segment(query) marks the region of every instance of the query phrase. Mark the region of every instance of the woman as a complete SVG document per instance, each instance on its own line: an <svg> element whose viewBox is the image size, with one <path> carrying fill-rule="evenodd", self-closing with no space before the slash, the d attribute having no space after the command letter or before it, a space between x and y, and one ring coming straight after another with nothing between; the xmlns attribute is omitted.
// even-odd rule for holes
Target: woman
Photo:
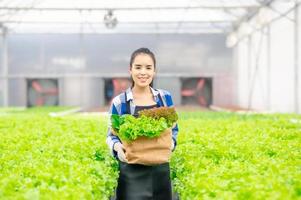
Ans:
<svg viewBox="0 0 301 200"><path fill-rule="evenodd" d="M155 200L171 200L172 196L170 176L170 170L169 163L165 163L153 166L148 166L136 164L128 164L125 154L125 150L118 136L113 135L109 126L107 139L107 143L114 157L119 160L119 170L120 170L116 195L116 200L144 200L148 199ZM138 115L138 111L155 107L167 106L171 107L173 104L170 93L164 90L158 90L151 88L156 71L156 62L154 54L148 48L140 48L133 52L130 61L130 74L133 82L132 87L127 89L127 91L117 96L113 99L109 113L121 115L126 114ZM177 124L172 130L172 135L173 141L171 145L172 150L174 150L176 146L176 141L178 130Z"/></svg>

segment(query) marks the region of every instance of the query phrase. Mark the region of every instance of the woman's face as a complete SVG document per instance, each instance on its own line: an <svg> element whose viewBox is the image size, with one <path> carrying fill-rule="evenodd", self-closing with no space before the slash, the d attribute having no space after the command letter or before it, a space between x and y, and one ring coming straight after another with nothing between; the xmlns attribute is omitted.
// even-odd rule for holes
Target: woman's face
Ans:
<svg viewBox="0 0 301 200"><path fill-rule="evenodd" d="M149 86L153 79L155 74L155 69L154 64L152 59L149 55L145 54L138 54L135 58L130 69L130 73L135 84L135 86L144 87Z"/></svg>

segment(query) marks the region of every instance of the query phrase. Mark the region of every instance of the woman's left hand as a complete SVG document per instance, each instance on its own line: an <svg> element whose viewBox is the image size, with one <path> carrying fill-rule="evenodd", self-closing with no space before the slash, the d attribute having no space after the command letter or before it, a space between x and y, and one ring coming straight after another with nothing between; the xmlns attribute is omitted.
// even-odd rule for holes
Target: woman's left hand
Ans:
<svg viewBox="0 0 301 200"><path fill-rule="evenodd" d="M122 143L119 142L114 145L114 149L117 153L118 159L123 162L128 162L128 161L125 154L125 149Z"/></svg>
<svg viewBox="0 0 301 200"><path fill-rule="evenodd" d="M173 152L175 145L173 139L172 140L171 149Z"/></svg>

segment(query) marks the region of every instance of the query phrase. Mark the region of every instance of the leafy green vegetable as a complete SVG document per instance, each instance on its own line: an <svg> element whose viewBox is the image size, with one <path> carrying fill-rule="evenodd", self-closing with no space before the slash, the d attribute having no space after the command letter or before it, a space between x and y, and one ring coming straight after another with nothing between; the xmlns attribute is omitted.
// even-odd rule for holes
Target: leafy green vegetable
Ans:
<svg viewBox="0 0 301 200"><path fill-rule="evenodd" d="M137 137L142 136L152 138L160 136L161 133L168 128L172 127L173 124L177 121L178 117L176 112L174 108L164 107L154 108L140 111L137 118L131 115L124 115L120 116L115 114L111 115L111 121L112 127L121 139L127 141L131 141L137 139Z"/></svg>
<svg viewBox="0 0 301 200"><path fill-rule="evenodd" d="M138 112L139 116L144 116L151 117L151 118L159 120L161 118L162 118L166 119L168 126L169 127L170 127L178 120L178 116L174 108L175 107L160 107L158 108L146 109Z"/></svg>
<svg viewBox="0 0 301 200"><path fill-rule="evenodd" d="M94 199L107 200L112 193L117 182L118 170L116 161L111 156L105 143L107 124L106 118L76 115L52 118L43 112L31 113L23 112L25 113L12 113L8 115L4 115L0 117L0 200L21 199L58 199L62 200L75 199Z"/></svg>
<svg viewBox="0 0 301 200"><path fill-rule="evenodd" d="M121 116L116 114L112 114L111 116L111 120L112 126L114 129L114 130L119 131L120 127L124 122L124 117Z"/></svg>
<svg viewBox="0 0 301 200"><path fill-rule="evenodd" d="M116 115L112 115L111 117L112 125L113 129L118 131L118 136L123 140L127 141L131 141L137 139L137 137L142 136L151 137L149 138L158 137L166 128L167 130L168 126L167 122L164 118L160 118L159 120L151 118L151 117L142 116L137 118L131 115L121 115L123 116Z"/></svg>
<svg viewBox="0 0 301 200"><path fill-rule="evenodd" d="M180 128L177 148L172 157L171 166L172 178L176 189L180 194L181 200L203 199L301 199L301 122L301 115L273 114L243 114L212 112L187 112L179 114L181 117L178 123Z"/></svg>
<svg viewBox="0 0 301 200"><path fill-rule="evenodd" d="M171 173L172 181L182 200L203 199L301 199L301 115L281 114L241 114L213 112L180 112L178 123L180 128L176 151L172 154L171 165ZM112 195L117 183L118 171L118 164L109 153L106 142L107 118L99 115L84 115L76 114L68 116L53 118L37 110L37 112L22 112L5 114L0 116L0 199L58 199L62 200L77 199L95 199L106 200Z"/></svg>

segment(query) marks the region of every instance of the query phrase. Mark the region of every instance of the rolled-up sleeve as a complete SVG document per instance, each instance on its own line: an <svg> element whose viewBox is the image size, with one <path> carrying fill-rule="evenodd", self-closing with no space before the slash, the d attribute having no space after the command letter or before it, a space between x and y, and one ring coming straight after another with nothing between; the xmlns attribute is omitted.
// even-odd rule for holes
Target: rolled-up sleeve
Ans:
<svg viewBox="0 0 301 200"><path fill-rule="evenodd" d="M116 159L117 155L117 153L118 152L114 151L114 147L115 143L120 142L121 142L118 136L114 135L113 134L111 130L111 115L114 114L119 114L117 110L117 106L116 106L113 101L112 103L109 110L108 115L108 126L107 137L106 142L109 147L111 151L111 153Z"/></svg>

